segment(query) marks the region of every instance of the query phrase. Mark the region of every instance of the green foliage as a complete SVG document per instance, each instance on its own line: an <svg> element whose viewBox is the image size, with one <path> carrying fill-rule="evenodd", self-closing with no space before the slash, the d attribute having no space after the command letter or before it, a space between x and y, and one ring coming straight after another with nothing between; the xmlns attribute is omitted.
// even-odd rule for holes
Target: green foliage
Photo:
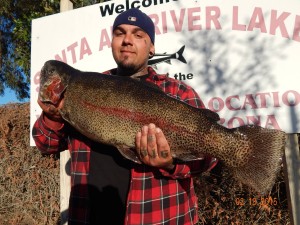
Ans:
<svg viewBox="0 0 300 225"><path fill-rule="evenodd" d="M0 48L0 96L4 94L4 90L8 87L14 90L19 100L25 99L29 97L30 73L30 63L31 41L31 21L37 18L57 13L60 11L60 0L0 0L0 41L1 39ZM102 2L106 0L71 0L74 4L74 8L77 8Z"/></svg>
<svg viewBox="0 0 300 225"><path fill-rule="evenodd" d="M75 0L73 1L74 3L74 8L79 8L85 6L96 4L109 1L111 0Z"/></svg>
<svg viewBox="0 0 300 225"><path fill-rule="evenodd" d="M30 59L31 37L31 20L37 18L59 12L59 0L14 0L2 0L0 3L0 37L1 41L0 52L0 95L3 95L6 87L8 87L15 91L17 97L21 100L29 97L30 69Z"/></svg>

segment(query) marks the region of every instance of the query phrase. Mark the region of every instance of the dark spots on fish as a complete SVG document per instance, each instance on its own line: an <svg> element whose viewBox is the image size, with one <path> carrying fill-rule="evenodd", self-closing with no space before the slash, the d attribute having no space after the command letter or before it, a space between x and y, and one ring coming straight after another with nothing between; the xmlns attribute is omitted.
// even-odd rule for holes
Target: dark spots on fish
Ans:
<svg viewBox="0 0 300 225"><path fill-rule="evenodd" d="M112 107L98 106L86 101L82 101L81 104L86 107L90 110L94 112L100 112L111 117L113 117L125 120L134 122L141 125L141 126L152 122L155 121L155 125L162 128L167 127L170 132L174 132L183 135L194 135L196 134L190 132L190 130L181 125L171 123L162 119L159 115L155 116L150 116L142 112L135 111L131 111L125 108L118 108Z"/></svg>

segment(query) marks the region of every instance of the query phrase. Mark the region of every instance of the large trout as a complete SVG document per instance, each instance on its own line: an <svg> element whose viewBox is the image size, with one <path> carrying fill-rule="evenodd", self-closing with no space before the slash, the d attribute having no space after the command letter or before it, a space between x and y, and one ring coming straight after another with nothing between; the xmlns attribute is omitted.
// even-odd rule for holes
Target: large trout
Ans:
<svg viewBox="0 0 300 225"><path fill-rule="evenodd" d="M238 180L260 192L268 191L273 185L279 169L285 143L285 133L279 130L263 128L259 126L251 125L229 129L217 123L219 115L207 109L198 109L167 95L157 87L146 82L127 77L109 75L93 72L82 72L62 62L54 60L49 60L44 65L41 71L39 99L44 102L55 104L63 97L64 105L60 112L64 120L84 135L95 141L111 145L117 147L123 156L135 162L140 162L134 151L129 150L135 148L135 135L143 125L153 123L162 129L170 145L173 157L183 161L195 160L205 154L209 154L223 161Z"/></svg>

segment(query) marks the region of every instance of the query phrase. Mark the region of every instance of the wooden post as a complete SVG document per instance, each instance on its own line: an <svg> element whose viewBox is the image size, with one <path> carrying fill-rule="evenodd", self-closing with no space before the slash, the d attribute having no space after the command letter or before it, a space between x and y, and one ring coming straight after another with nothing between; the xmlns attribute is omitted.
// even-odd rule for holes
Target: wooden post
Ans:
<svg viewBox="0 0 300 225"><path fill-rule="evenodd" d="M69 0L60 0L60 12L69 11L67 10L72 10L73 8L73 1Z"/></svg>
<svg viewBox="0 0 300 225"><path fill-rule="evenodd" d="M288 134L287 137L287 144L286 144L284 160L283 161L284 165L285 181L286 185L288 202L289 212L291 223L291 225L300 225L300 162L299 151L298 138L297 134Z"/></svg>
<svg viewBox="0 0 300 225"><path fill-rule="evenodd" d="M69 150L66 150L60 153L60 213L61 225L67 225L68 215L69 201L71 186L70 175L69 170L70 172L70 163L68 163L70 159L70 155Z"/></svg>
<svg viewBox="0 0 300 225"><path fill-rule="evenodd" d="M68 223L68 217L69 199L71 187L71 183L70 174L66 172L70 171L70 163L68 163L70 160L70 155L69 150L66 150L60 153L60 213L61 225L67 225ZM67 0L60 0L60 12L68 11L73 9L73 1Z"/></svg>

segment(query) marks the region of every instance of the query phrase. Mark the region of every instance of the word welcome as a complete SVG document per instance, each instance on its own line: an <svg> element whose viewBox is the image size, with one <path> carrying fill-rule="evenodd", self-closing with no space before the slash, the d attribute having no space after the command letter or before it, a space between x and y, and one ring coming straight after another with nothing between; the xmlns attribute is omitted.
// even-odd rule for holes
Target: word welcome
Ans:
<svg viewBox="0 0 300 225"><path fill-rule="evenodd" d="M113 15L115 13L120 13L129 9L134 8L138 8L142 7L146 8L154 5L158 5L165 4L170 2L170 0L126 0L125 4L115 4L115 2L112 3L107 5L100 5L99 9L100 9L101 16L104 17L109 15ZM178 1L176 0L171 0L171 2L174 1Z"/></svg>

